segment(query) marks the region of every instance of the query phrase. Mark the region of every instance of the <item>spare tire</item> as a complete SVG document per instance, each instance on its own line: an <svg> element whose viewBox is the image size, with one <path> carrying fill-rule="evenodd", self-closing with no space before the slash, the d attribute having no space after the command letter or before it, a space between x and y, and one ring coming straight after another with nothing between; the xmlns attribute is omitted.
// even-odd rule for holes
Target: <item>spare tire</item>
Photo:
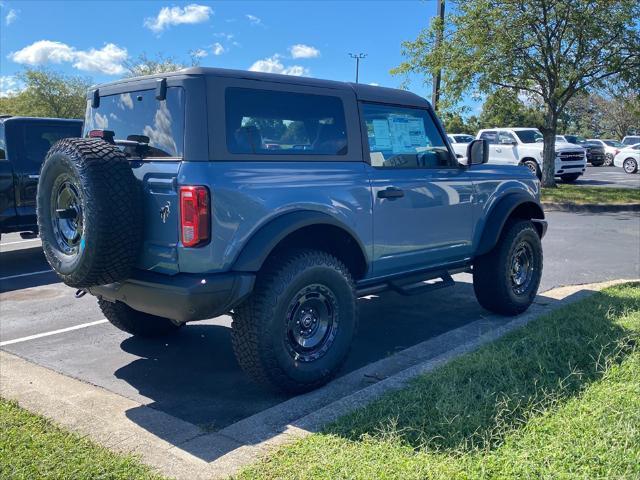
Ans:
<svg viewBox="0 0 640 480"><path fill-rule="evenodd" d="M73 138L61 140L54 144L45 158L39 179L37 197L37 213L39 230L45 255L48 262L64 283L75 288L87 288L92 286L108 284L128 278L139 254L142 238L141 190L127 159L118 147L96 138Z"/></svg>

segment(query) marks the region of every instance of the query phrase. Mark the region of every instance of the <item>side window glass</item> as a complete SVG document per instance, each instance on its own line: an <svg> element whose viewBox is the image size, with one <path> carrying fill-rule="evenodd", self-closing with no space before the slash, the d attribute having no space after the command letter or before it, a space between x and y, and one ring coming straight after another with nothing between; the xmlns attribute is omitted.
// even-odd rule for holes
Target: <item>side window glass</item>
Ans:
<svg viewBox="0 0 640 480"><path fill-rule="evenodd" d="M480 139L484 139L485 140L490 144L496 144L497 142L497 137L496 132L488 131L489 132L484 132L480 135Z"/></svg>
<svg viewBox="0 0 640 480"><path fill-rule="evenodd" d="M427 111L422 109L398 107L366 103L362 103L362 110L368 138L371 166L381 168L424 168L431 169L456 167L457 163L447 148L444 139L436 127L431 117Z"/></svg>
<svg viewBox="0 0 640 480"><path fill-rule="evenodd" d="M341 98L330 96L241 88L227 88L225 97L226 109L226 139L229 152L235 154L282 155L292 154L331 155L346 155L348 146L344 110Z"/></svg>
<svg viewBox="0 0 640 480"><path fill-rule="evenodd" d="M510 144L516 141L515 140L515 139L510 133L506 132L498 132L498 143L501 144Z"/></svg>

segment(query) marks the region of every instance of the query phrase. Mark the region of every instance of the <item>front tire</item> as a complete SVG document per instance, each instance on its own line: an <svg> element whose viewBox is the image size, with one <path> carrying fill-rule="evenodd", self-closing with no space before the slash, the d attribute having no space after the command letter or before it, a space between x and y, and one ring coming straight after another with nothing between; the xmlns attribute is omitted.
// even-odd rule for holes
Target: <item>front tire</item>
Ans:
<svg viewBox="0 0 640 480"><path fill-rule="evenodd" d="M167 335L178 330L181 326L174 323L170 320L166 318L156 316L138 311L121 302L117 302L113 303L102 299L98 299L98 303L101 310L109 322L119 329L133 335L141 337L157 337Z"/></svg>
<svg viewBox="0 0 640 480"><path fill-rule="evenodd" d="M473 266L473 281L474 289L478 302L485 308L493 312L505 315L516 315L525 311L531 304L535 298L540 282L543 264L543 255L540 237L531 221L521 220L507 222L497 244L490 252L477 258Z"/></svg>
<svg viewBox="0 0 640 480"><path fill-rule="evenodd" d="M572 183L576 181L581 175L581 173L573 173L575 174L571 174L561 175L561 178L564 183Z"/></svg>
<svg viewBox="0 0 640 480"><path fill-rule="evenodd" d="M346 358L357 326L357 308L353 281L350 273L343 263L328 253L315 250L297 250L292 253L271 258L260 272L252 295L233 311L232 344L237 360L245 372L258 382L288 393L300 393L314 389L328 382L337 372Z"/></svg>
<svg viewBox="0 0 640 480"><path fill-rule="evenodd" d="M638 170L638 164L635 159L631 158L628 158L623 161L623 168L626 173L631 174L636 173Z"/></svg>
<svg viewBox="0 0 640 480"><path fill-rule="evenodd" d="M614 161L614 157L611 153L605 155L604 167L605 166L612 166Z"/></svg>
<svg viewBox="0 0 640 480"><path fill-rule="evenodd" d="M540 180L542 176L541 170L540 169L538 163L533 160L525 160L521 165L525 166Z"/></svg>

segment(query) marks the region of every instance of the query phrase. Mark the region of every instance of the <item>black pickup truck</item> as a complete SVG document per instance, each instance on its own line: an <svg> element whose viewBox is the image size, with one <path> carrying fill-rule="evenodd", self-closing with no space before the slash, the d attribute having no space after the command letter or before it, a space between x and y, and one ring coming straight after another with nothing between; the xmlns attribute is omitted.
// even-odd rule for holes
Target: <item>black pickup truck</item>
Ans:
<svg viewBox="0 0 640 480"><path fill-rule="evenodd" d="M60 139L81 136L83 121L75 120L51 118L3 117L0 121L0 233L20 232L25 237L34 236L38 230L36 216L36 193L41 165L50 147Z"/></svg>

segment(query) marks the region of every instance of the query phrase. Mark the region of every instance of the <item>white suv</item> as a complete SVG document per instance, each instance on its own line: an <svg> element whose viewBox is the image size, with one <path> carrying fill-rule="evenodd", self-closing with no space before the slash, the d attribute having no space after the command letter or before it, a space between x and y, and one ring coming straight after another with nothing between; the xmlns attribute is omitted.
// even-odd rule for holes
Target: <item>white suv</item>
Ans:
<svg viewBox="0 0 640 480"><path fill-rule="evenodd" d="M540 178L543 158L543 137L539 130L532 128L496 128L479 130L476 139L485 139L489 144L489 164L495 164L524 165ZM556 142L555 176L559 177L566 182L573 182L584 173L586 166L586 153L583 148L566 142Z"/></svg>

